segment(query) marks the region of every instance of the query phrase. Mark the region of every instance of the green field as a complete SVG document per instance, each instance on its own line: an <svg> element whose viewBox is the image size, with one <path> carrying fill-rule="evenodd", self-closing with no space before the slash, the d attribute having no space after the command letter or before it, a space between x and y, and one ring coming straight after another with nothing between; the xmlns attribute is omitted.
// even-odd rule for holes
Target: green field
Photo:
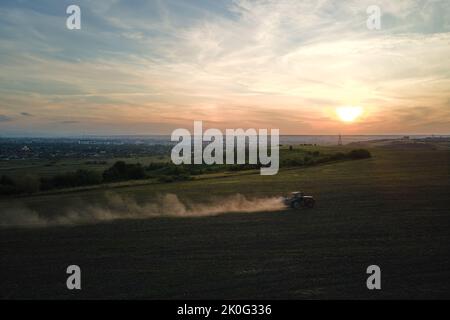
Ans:
<svg viewBox="0 0 450 320"><path fill-rule="evenodd" d="M18 197L0 200L0 210L2 214L14 207L25 207L44 216L62 214L71 208L82 208L94 204L100 207L105 205L105 190L134 199L141 205L155 201L159 195L176 194L184 203L210 203L239 193L251 198L277 196L300 189L316 198L317 206L313 210L296 211L288 210L248 213L229 213L210 217L129 219L79 225L27 228L4 228L0 230L1 280L0 298L225 298L229 299L262 298L289 299L332 298L450 298L450 154L448 149L399 149L373 148L371 159L346 161L301 168L282 169L277 176L262 176L245 172L207 176L191 181L161 184L152 183L101 188ZM71 264L78 264L82 270L82 291L70 292L65 287L65 268ZM369 291L366 287L366 267L373 264L380 265L382 272L382 291Z"/></svg>
<svg viewBox="0 0 450 320"><path fill-rule="evenodd" d="M140 163L147 164L153 162L166 162L170 160L170 157L156 156L140 156L138 157L102 159L71 159L49 160L43 160L39 159L31 160L20 160L0 161L0 176L4 174L13 176L18 175L34 175L42 177L47 177L79 169L99 171L100 172L108 168L117 161L124 161L132 163ZM99 163L95 163L96 160Z"/></svg>

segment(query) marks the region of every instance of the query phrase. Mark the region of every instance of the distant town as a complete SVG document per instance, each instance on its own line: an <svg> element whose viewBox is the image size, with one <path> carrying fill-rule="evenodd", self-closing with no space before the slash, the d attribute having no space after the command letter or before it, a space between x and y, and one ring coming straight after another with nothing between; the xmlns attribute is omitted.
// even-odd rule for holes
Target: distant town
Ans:
<svg viewBox="0 0 450 320"><path fill-rule="evenodd" d="M167 138L154 139L124 138L111 139L101 138L84 139L66 138L0 138L0 160L6 161L11 160L26 160L47 159L51 160L62 159L96 159L124 157L133 157L151 154L154 155L162 155L168 153L172 145Z"/></svg>
<svg viewBox="0 0 450 320"><path fill-rule="evenodd" d="M47 160L70 159L103 159L137 157L151 155L169 155L171 149L177 142L170 142L170 136L127 136L107 137L99 136L76 138L58 138L0 137L0 161L19 160ZM301 145L305 146L326 145L336 145L354 143L364 143L364 141L395 141L405 143L440 142L449 140L450 136L386 136L333 136L329 135L315 136L286 135L280 137L280 145Z"/></svg>

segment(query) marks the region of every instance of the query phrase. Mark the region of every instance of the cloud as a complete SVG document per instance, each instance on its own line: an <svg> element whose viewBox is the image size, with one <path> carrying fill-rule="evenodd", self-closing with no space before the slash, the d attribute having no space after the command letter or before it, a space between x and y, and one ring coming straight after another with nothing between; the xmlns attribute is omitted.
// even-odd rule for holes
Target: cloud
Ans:
<svg viewBox="0 0 450 320"><path fill-rule="evenodd" d="M4 111L10 113L27 104L43 121L34 125L52 130L51 124L65 117L83 118L82 122L73 124L81 130L103 128L123 120L125 128L144 127L143 123L159 123L161 128L188 126L194 118L222 125L234 125L239 118L241 126L267 126L285 128L284 133L335 133L339 125L332 119L330 110L340 105L355 104L363 106L369 115L388 114L392 108L408 109L429 104L438 110L446 109L450 84L450 62L446 58L450 49L450 25L445 17L450 13L449 1L376 1L382 11L382 29L374 32L366 28L366 9L373 1L331 1L268 0L260 1L240 0L201 2L183 1L142 1L132 6L123 1L81 1L83 16L82 31L70 32L64 28L64 19L54 12L54 0L37 7L31 0L7 7L0 3L0 67L0 103L10 106ZM442 113L430 114L430 121L442 121ZM406 126L393 120L390 129Z"/></svg>
<svg viewBox="0 0 450 320"><path fill-rule="evenodd" d="M7 122L12 121L12 118L7 116L3 115L0 114L0 122Z"/></svg>
<svg viewBox="0 0 450 320"><path fill-rule="evenodd" d="M62 124L75 124L80 123L79 121L71 120L67 120L65 121L61 121Z"/></svg>
<svg viewBox="0 0 450 320"><path fill-rule="evenodd" d="M27 112L21 112L20 114L23 116L28 117L32 117L33 115Z"/></svg>

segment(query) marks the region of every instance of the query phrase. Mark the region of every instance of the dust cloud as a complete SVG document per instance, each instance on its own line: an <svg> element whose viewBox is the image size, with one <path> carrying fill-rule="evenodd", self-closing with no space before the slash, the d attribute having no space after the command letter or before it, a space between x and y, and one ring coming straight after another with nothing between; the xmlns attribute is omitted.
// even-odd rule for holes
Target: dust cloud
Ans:
<svg viewBox="0 0 450 320"><path fill-rule="evenodd" d="M283 209L282 197L249 198L240 194L214 199L209 203L200 204L196 203L183 202L174 194L167 194L157 197L155 201L150 203L142 204L137 203L134 199L116 194L110 193L106 195L106 203L102 205L84 205L83 207L62 209L60 214L49 216L44 215L34 210L21 206L12 206L0 213L0 227L36 227L90 224L113 220L126 219L145 219L159 217L168 217L181 218L214 216L226 213L240 212L247 213L269 211L275 211Z"/></svg>

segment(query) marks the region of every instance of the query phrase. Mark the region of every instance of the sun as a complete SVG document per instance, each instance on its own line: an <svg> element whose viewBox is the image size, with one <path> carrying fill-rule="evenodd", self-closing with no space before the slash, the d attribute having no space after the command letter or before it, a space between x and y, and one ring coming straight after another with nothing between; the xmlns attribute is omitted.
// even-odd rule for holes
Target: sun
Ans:
<svg viewBox="0 0 450 320"><path fill-rule="evenodd" d="M362 108L358 106L346 106L344 107L340 107L336 108L336 114L337 114L341 121L346 122L348 123L353 122L361 116L363 112Z"/></svg>

